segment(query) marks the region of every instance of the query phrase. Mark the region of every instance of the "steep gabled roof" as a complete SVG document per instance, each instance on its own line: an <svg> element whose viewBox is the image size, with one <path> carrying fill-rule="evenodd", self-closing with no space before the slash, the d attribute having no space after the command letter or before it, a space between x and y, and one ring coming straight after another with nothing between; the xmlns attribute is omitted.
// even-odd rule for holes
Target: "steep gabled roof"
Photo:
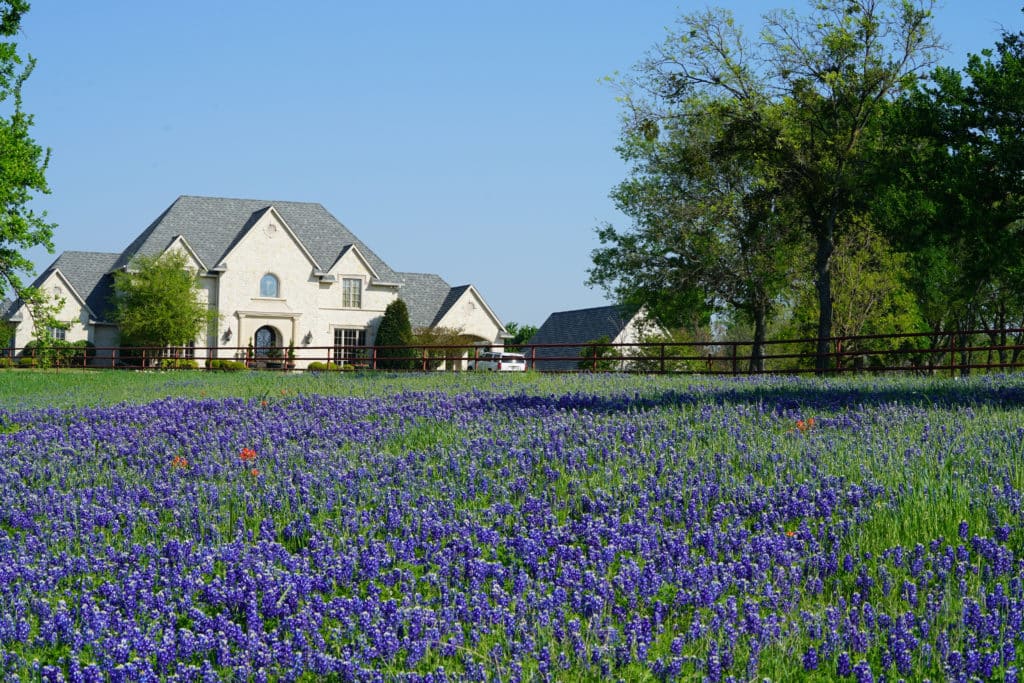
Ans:
<svg viewBox="0 0 1024 683"><path fill-rule="evenodd" d="M471 286L469 285L458 286L451 288L445 298L441 303L437 310L433 319L430 324L432 326L438 324L443 317Z"/></svg>
<svg viewBox="0 0 1024 683"><path fill-rule="evenodd" d="M69 251L63 253L33 282L33 286L39 287L53 272L58 270L83 300L98 321L109 321L109 299L113 292L113 279L109 274L119 259L119 254L95 252Z"/></svg>
<svg viewBox="0 0 1024 683"><path fill-rule="evenodd" d="M439 311L448 309L441 309L449 300L452 290L451 286L436 274L414 273L396 273L396 279L401 285L398 295L406 304L409 311L410 323L414 329L433 326L435 320L439 318ZM456 300L452 299L448 306Z"/></svg>
<svg viewBox="0 0 1024 683"><path fill-rule="evenodd" d="M136 255L156 256L160 254L180 235L184 237L204 263L211 267L216 266L237 242L270 207L274 208L320 267L327 268L335 262L344 248L353 244L383 281L396 280L392 269L322 206L316 203L181 196L136 238L122 254L114 268L124 267Z"/></svg>
<svg viewBox="0 0 1024 683"><path fill-rule="evenodd" d="M538 359L537 368L542 370L569 371L578 369L578 360L539 361L544 358L577 357L585 343L604 337L611 341L618 336L638 312L638 308L618 305L608 306L557 312L551 314L527 344L579 344L579 346L544 348L537 348L530 351Z"/></svg>
<svg viewBox="0 0 1024 683"><path fill-rule="evenodd" d="M14 301L10 299L5 298L0 300L0 320L7 320L14 312Z"/></svg>

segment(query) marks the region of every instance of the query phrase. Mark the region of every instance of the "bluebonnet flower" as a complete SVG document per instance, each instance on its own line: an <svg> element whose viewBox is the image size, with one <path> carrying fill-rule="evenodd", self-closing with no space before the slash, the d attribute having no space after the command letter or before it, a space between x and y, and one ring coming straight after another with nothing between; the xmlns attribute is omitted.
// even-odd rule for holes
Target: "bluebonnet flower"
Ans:
<svg viewBox="0 0 1024 683"><path fill-rule="evenodd" d="M805 649L802 659L802 662L804 671L812 671L817 670L819 663L817 650L813 645Z"/></svg>
<svg viewBox="0 0 1024 683"><path fill-rule="evenodd" d="M870 665L866 661L862 660L854 666L854 673L857 683L873 683L874 679Z"/></svg>
<svg viewBox="0 0 1024 683"><path fill-rule="evenodd" d="M837 674L841 677L847 677L853 674L853 669L850 656L847 652L841 652L837 658Z"/></svg>

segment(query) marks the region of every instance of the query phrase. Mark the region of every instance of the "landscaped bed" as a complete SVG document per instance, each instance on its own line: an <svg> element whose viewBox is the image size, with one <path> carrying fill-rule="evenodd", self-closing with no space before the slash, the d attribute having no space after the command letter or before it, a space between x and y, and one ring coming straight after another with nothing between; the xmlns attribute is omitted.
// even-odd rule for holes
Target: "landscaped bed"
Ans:
<svg viewBox="0 0 1024 683"><path fill-rule="evenodd" d="M783 680L1012 679L1024 651L1024 379L673 379L618 376L561 378L349 375L224 379L198 373L115 373L115 389L90 391L92 374L10 372L1 376L0 425L0 673L25 680L343 680ZM145 403L122 401L132 382ZM61 407L43 407L48 392Z"/></svg>

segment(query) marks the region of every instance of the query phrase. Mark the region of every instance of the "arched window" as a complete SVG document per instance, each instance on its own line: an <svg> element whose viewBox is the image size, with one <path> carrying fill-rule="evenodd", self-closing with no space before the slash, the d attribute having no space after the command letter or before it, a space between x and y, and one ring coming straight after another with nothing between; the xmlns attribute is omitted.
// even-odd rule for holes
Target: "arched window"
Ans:
<svg viewBox="0 0 1024 683"><path fill-rule="evenodd" d="M267 273L260 280L260 297L279 298L279 282L277 277L273 274Z"/></svg>

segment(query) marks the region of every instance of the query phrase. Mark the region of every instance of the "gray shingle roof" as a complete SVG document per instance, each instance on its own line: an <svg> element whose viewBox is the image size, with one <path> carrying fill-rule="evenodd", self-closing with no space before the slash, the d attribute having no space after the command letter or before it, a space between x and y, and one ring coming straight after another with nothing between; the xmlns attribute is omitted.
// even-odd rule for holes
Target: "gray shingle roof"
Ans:
<svg viewBox="0 0 1024 683"><path fill-rule="evenodd" d="M414 329L432 326L439 317L439 313L447 302L452 289L450 285L437 275L421 273L396 273L397 281L401 283L398 295L407 305L411 325Z"/></svg>
<svg viewBox="0 0 1024 683"><path fill-rule="evenodd" d="M271 206L275 208L322 269L329 269L348 245L355 245L383 281L393 282L398 279L390 267L321 205L316 203L181 196L136 238L121 256L115 267L125 266L135 255L155 256L163 252L178 235L182 235L208 268L215 267L255 221Z"/></svg>
<svg viewBox="0 0 1024 683"><path fill-rule="evenodd" d="M541 361L545 358L577 357L585 343L604 337L611 341L621 332L635 315L638 308L618 305L611 305L602 307L556 312L551 314L527 344L580 344L575 346L531 349L527 351L528 355L533 354L538 360L536 364L537 369L553 371L570 371L578 369L578 360Z"/></svg>
<svg viewBox="0 0 1024 683"><path fill-rule="evenodd" d="M314 203L181 196L146 228L121 254L86 252L64 252L36 280L37 285L59 268L100 321L110 321L109 299L113 290L112 272L127 265L135 255L159 256L181 234L207 268L214 268L249 229L273 205L322 270L330 268L344 252L354 246L376 272L381 281L400 284L399 296L407 303L413 328L435 325L467 289L468 285L453 288L438 275L421 273L396 273L320 204ZM6 302L0 309L8 317L17 302Z"/></svg>
<svg viewBox="0 0 1024 683"><path fill-rule="evenodd" d="M78 294L85 299L86 303L98 320L109 321L109 299L113 291L113 280L110 274L121 255L114 253L70 251L61 254L34 282L32 286L39 286L55 270L59 269Z"/></svg>
<svg viewBox="0 0 1024 683"><path fill-rule="evenodd" d="M7 320L13 313L14 301L6 298L0 300L0 320Z"/></svg>

